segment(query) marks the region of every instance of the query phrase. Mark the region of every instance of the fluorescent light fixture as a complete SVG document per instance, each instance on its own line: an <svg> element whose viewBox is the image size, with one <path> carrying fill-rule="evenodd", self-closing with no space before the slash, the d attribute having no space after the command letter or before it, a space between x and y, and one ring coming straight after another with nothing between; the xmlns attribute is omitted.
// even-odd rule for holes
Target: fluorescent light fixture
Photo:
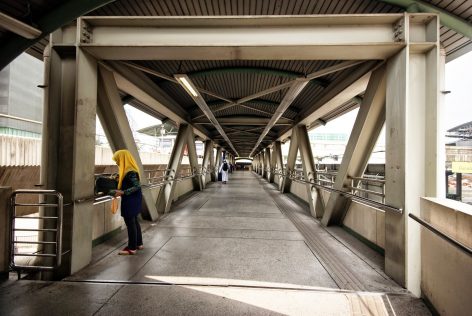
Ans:
<svg viewBox="0 0 472 316"><path fill-rule="evenodd" d="M198 97L199 95L197 92L197 90L193 85L190 80L186 75L175 75L175 78L182 83L183 86L187 91L189 93L194 97Z"/></svg>

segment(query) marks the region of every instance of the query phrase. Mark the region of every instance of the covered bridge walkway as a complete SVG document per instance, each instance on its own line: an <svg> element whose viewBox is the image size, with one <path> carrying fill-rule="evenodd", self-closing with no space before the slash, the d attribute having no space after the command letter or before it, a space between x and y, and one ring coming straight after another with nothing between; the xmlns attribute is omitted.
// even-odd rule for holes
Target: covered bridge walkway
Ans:
<svg viewBox="0 0 472 316"><path fill-rule="evenodd" d="M148 226L144 234L145 249L132 257L116 256L124 241L118 237L95 248L91 265L60 282L23 283L9 282L0 288L2 311L9 315L45 314L60 315L121 315L147 314L164 315L194 314L199 315L272 315L283 314L326 315L431 315L424 303L389 278L383 271L383 256L371 249L338 227L325 228L311 216L306 204L289 195L283 195L274 186L251 171L235 171L227 185L215 183L202 192L194 193L173 206L172 210L155 225ZM20 304L8 304L17 300Z"/></svg>

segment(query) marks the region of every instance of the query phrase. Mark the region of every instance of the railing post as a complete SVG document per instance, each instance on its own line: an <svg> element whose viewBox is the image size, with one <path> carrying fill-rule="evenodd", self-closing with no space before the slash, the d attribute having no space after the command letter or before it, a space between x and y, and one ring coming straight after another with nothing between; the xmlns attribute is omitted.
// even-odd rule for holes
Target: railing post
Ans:
<svg viewBox="0 0 472 316"><path fill-rule="evenodd" d="M9 271L9 250L11 242L10 237L10 220L9 216L10 212L10 197L12 193L12 187L0 187L0 225L3 229L0 234L0 281L8 279Z"/></svg>

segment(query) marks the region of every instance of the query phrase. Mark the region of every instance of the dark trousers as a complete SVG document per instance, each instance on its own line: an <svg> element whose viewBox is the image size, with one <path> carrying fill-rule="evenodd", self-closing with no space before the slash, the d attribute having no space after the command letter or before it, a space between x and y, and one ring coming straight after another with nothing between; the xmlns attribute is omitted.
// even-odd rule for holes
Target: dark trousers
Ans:
<svg viewBox="0 0 472 316"><path fill-rule="evenodd" d="M124 220L127 227L128 237L128 248L131 250L136 250L138 245L139 246L143 245L141 228L136 215L132 217L124 217Z"/></svg>

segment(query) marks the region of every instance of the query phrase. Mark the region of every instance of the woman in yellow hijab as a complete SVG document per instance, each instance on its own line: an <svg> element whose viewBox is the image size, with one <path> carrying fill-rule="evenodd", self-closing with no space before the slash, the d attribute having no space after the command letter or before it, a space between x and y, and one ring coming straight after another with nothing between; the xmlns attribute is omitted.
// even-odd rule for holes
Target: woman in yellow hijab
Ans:
<svg viewBox="0 0 472 316"><path fill-rule="evenodd" d="M119 170L118 189L111 192L116 197L122 196L121 207L121 216L123 217L127 227L128 235L128 246L119 252L120 255L132 255L136 254L136 251L143 249L143 244L141 228L137 218L141 210L142 202L142 194L141 190L139 169L134 158L128 150L119 150L114 153L112 160L113 159L117 165Z"/></svg>

